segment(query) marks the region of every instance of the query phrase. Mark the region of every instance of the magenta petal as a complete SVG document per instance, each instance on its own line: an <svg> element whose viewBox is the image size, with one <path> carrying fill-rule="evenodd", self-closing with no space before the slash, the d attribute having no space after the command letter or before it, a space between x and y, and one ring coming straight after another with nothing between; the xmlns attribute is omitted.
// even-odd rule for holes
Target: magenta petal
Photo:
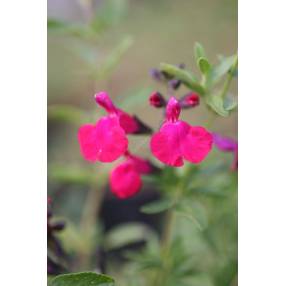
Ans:
<svg viewBox="0 0 286 286"><path fill-rule="evenodd" d="M213 137L213 140L216 147L222 151L228 152L235 151L236 151L238 147L238 143L234 139L227 137L221 136L220 134L216 133L212 133Z"/></svg>
<svg viewBox="0 0 286 286"><path fill-rule="evenodd" d="M120 127L119 122L117 117L106 116L102 118L94 125L90 124L86 124L80 127L78 134L78 136L81 152L84 158L89 161L94 162L98 160L102 162L111 162L115 160L125 153L127 149L128 145L128 141L126 136L124 130Z"/></svg>
<svg viewBox="0 0 286 286"><path fill-rule="evenodd" d="M138 172L137 172L132 164L128 162L124 162L116 167L117 168L113 169L110 175L110 184L112 193L114 193L118 198L125 199L130 197L134 195L139 192L140 189L142 184L141 178Z"/></svg>
<svg viewBox="0 0 286 286"><path fill-rule="evenodd" d="M187 135L183 141L181 143L181 149L183 153L184 158L189 161L193 163L198 163L202 161L208 154L210 151L212 147L212 140L213 142L212 136L205 128L201 127L193 127L191 126Z"/></svg>
<svg viewBox="0 0 286 286"><path fill-rule="evenodd" d="M120 126L119 122L117 117L106 116L102 118L97 122L96 127L95 133L96 141L96 147L98 151L98 160L102 162L111 162L122 156L127 149L128 145L128 140L124 131Z"/></svg>
<svg viewBox="0 0 286 286"><path fill-rule="evenodd" d="M134 167L137 172L141 174L147 174L151 173L153 168L149 161L142 158L138 156L130 155L129 161Z"/></svg>
<svg viewBox="0 0 286 286"><path fill-rule="evenodd" d="M127 113L121 110L118 110L118 113L120 125L125 131L126 133L131 134L137 132L139 127L135 119Z"/></svg>
<svg viewBox="0 0 286 286"><path fill-rule="evenodd" d="M162 162L168 165L172 166L179 167L183 165L183 160L180 145L181 140L188 134L189 128L188 124L182 121L178 121L174 123L170 122L164 123L160 131L154 134L151 139L150 146L152 152L154 156Z"/></svg>
<svg viewBox="0 0 286 286"><path fill-rule="evenodd" d="M93 162L97 160L98 146L97 148L96 139L96 131L95 133L96 128L95 125L89 124L85 124L80 127L78 133L78 138L80 146L80 149L83 156L86 160Z"/></svg>

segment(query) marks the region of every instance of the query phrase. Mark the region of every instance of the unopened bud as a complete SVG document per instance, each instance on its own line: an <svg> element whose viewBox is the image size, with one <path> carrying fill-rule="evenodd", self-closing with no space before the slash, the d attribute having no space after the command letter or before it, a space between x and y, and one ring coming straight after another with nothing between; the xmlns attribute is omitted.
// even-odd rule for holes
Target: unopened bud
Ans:
<svg viewBox="0 0 286 286"><path fill-rule="evenodd" d="M199 105L200 101L199 95L193 92L191 92L182 97L179 102L180 102L180 106L183 108L191 108L196 106Z"/></svg>
<svg viewBox="0 0 286 286"><path fill-rule="evenodd" d="M158 108L166 106L166 101L164 97L163 97L161 93L157 92L153 92L150 96L149 99L150 105L154 106L154 107Z"/></svg>

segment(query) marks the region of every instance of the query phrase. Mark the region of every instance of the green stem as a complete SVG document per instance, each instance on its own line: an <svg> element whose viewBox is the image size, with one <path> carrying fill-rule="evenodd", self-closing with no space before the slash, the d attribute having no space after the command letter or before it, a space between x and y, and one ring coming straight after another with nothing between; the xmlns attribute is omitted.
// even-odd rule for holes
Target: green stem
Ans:
<svg viewBox="0 0 286 286"><path fill-rule="evenodd" d="M165 279L167 278L167 274L170 269L170 257L169 257L172 238L173 227L175 223L175 214L173 210L172 209L167 212L165 225L164 228L162 236L161 245L161 250L162 268L158 270L159 271L155 274L155 278L152 285L154 286L165 285Z"/></svg>
<svg viewBox="0 0 286 286"><path fill-rule="evenodd" d="M170 266L171 268L170 252L172 241L173 228L174 228L176 216L175 212L173 208L169 209L166 215L166 219L163 231L161 242L161 250L162 268L158 270L158 271L155 275L155 277L152 285L154 286L165 285L166 280L168 276L169 271L171 271ZM182 177L182 183L177 186L174 199L176 204L180 199L184 190L184 180ZM188 169L186 169L187 173Z"/></svg>
<svg viewBox="0 0 286 286"><path fill-rule="evenodd" d="M81 269L85 270L89 268L92 251L93 246L94 234L93 230L95 230L97 226L97 220L100 207L104 196L104 192L101 188L97 189L96 186L92 185L89 190L86 199L84 207L80 224L80 229L83 235L88 235L88 245L86 251L79 254L79 264Z"/></svg>
<svg viewBox="0 0 286 286"><path fill-rule="evenodd" d="M237 68L238 62L238 55L236 55L234 62L231 68L230 67L230 71L224 84L222 91L221 96L223 99L225 98L230 87L231 82L233 78L233 73L236 68Z"/></svg>

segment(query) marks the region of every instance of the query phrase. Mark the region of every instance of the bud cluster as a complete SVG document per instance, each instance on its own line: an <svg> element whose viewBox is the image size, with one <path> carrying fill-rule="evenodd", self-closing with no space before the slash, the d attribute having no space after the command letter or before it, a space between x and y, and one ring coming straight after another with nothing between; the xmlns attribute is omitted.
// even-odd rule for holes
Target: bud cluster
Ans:
<svg viewBox="0 0 286 286"><path fill-rule="evenodd" d="M180 80L176 79L172 76L163 71L161 71L157 69L151 69L150 74L153 79L159 82L167 84L168 88L172 90L176 90L180 88L181 82ZM182 109L186 109L195 107L199 105L200 101L199 95L197 93L193 92L189 92L183 96L179 99L179 104ZM149 97L149 101L150 105L156 108L166 107L167 101L167 100L160 92L156 91L153 91ZM177 66L181 69L185 69L185 64L180 64Z"/></svg>

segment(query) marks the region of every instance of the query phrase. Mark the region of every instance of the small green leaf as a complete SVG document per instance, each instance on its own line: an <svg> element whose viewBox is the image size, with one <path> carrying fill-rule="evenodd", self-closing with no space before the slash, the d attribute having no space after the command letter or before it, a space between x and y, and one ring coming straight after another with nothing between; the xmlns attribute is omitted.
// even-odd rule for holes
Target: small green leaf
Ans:
<svg viewBox="0 0 286 286"><path fill-rule="evenodd" d="M198 59L202 57L206 57L206 55L203 47L200 43L196 42L194 46L194 53L196 61L198 61Z"/></svg>
<svg viewBox="0 0 286 286"><path fill-rule="evenodd" d="M182 200L176 207L176 213L181 216L186 218L193 222L198 229L201 230L205 229L208 223L206 212L204 207L200 203L192 201L186 200Z"/></svg>
<svg viewBox="0 0 286 286"><path fill-rule="evenodd" d="M215 66L214 67L211 74L211 80L213 84L217 83L231 68L235 62L236 58L236 55L232 55L234 56L226 57L222 58L219 64Z"/></svg>
<svg viewBox="0 0 286 286"><path fill-rule="evenodd" d="M229 111L224 108L224 103L222 97L218 96L207 96L205 100L206 104L215 112L221 116L225 117L229 116Z"/></svg>
<svg viewBox="0 0 286 286"><path fill-rule="evenodd" d="M69 184L85 185L89 185L95 182L95 178L94 174L87 169L84 169L79 167L65 166L65 167L53 165L49 167L49 178L60 183Z"/></svg>
<svg viewBox="0 0 286 286"><path fill-rule="evenodd" d="M211 69L211 65L210 64L206 58L200 57L197 62L198 66L200 69L202 73L206 75Z"/></svg>
<svg viewBox="0 0 286 286"><path fill-rule="evenodd" d="M104 245L107 250L119 248L129 244L144 240L148 241L152 235L153 234L151 229L146 225L138 223L127 223L114 227L108 232L107 233L104 240Z"/></svg>
<svg viewBox="0 0 286 286"><path fill-rule="evenodd" d="M50 283L49 282L49 286L102 286L114 286L114 279L108 276L91 272L83 272L79 273L76 273L59 275L52 279Z"/></svg>
<svg viewBox="0 0 286 286"><path fill-rule="evenodd" d="M158 200L147 204L140 208L140 211L147 214L154 214L162 212L167 210L174 206L174 202L172 200L168 199L161 199L163 200Z"/></svg>
<svg viewBox="0 0 286 286"><path fill-rule="evenodd" d="M236 108L238 104L237 99L238 98L236 98L230 94L228 94L224 101L223 105L225 110L230 111Z"/></svg>
<svg viewBox="0 0 286 286"><path fill-rule="evenodd" d="M79 124L87 118L87 117L86 113L82 110L76 107L69 105L62 105L58 104L60 105L52 105L48 106L48 119L50 120L54 120L68 123Z"/></svg>
<svg viewBox="0 0 286 286"><path fill-rule="evenodd" d="M188 71L181 69L176 66L170 64L162 63L160 65L162 71L166 72L166 73L175 77L183 82L186 86L194 91L198 92L199 94L203 95L205 92L204 88L200 85L194 76Z"/></svg>
<svg viewBox="0 0 286 286"><path fill-rule="evenodd" d="M68 25L64 22L54 19L48 19L47 24L47 28L52 30L57 29L65 29L67 26Z"/></svg>

